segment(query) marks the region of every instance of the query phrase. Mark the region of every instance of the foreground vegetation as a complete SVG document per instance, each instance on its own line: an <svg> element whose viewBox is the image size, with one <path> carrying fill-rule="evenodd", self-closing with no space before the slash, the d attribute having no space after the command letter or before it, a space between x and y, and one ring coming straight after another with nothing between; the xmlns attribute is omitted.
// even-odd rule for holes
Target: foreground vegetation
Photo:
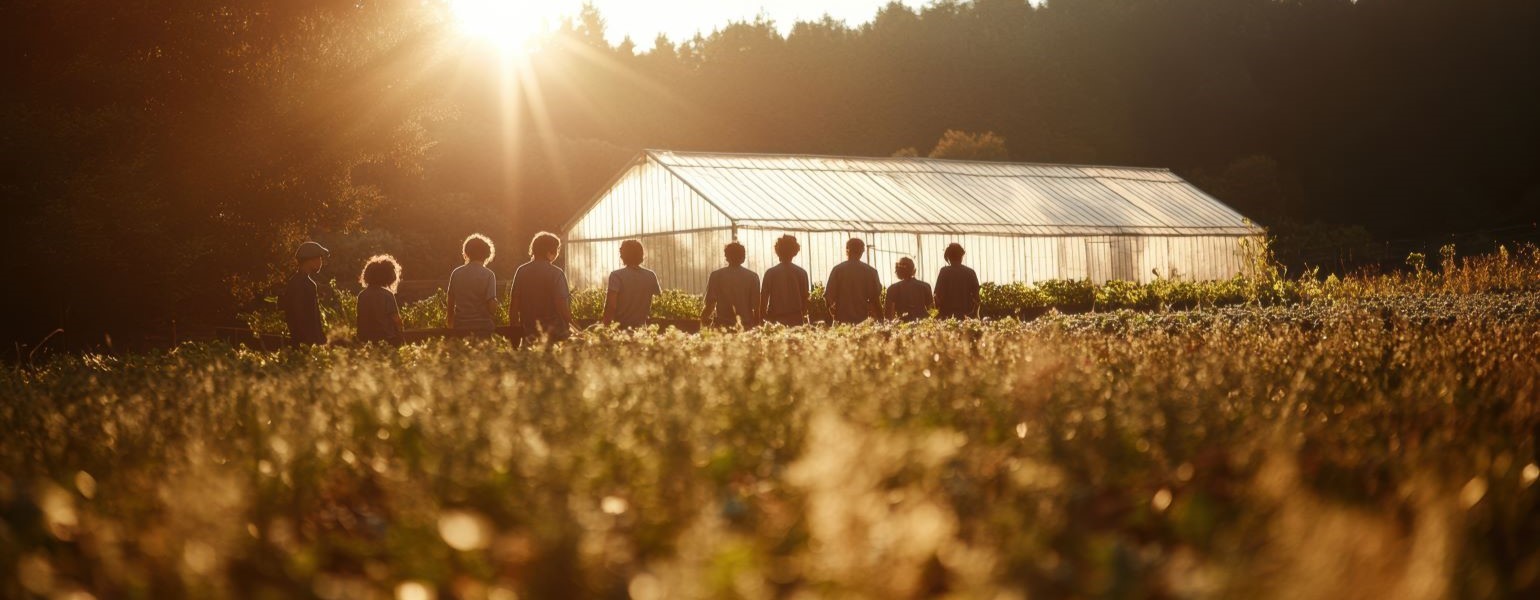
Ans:
<svg viewBox="0 0 1540 600"><path fill-rule="evenodd" d="M268 353L192 344L159 354L62 356L0 375L0 523L0 595L178 596L472 598L911 596L1002 597L1486 597L1532 595L1540 584L1540 469L1534 439L1540 428L1540 293L1453 290L1458 268L1437 284L1352 282L1361 297L1290 305L1209 308L1187 312L1115 312L1006 321L702 334L588 331L553 349L447 340L403 348L325 349ZM1522 288L1535 278L1511 265L1502 272Z"/></svg>

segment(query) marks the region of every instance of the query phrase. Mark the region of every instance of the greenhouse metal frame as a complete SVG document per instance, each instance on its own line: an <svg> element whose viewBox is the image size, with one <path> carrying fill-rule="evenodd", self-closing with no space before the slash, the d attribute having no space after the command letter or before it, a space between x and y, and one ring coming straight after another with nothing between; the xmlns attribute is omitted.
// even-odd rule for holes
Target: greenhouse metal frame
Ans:
<svg viewBox="0 0 1540 600"><path fill-rule="evenodd" d="M865 260L877 267L885 285L894 281L892 264L900 257L912 257L922 280L933 281L948 243L961 243L981 281L1031 283L1048 279L1150 281L1157 278L1193 280L1225 279L1245 271L1249 263L1241 243L1264 233L1236 211L1165 169L966 161L905 157L884 158L681 152L646 149L631 162L564 227L564 258L570 282L576 288L604 288L608 272L621 267L617 248L624 239L640 239L648 251L645 265L658 273L663 286L701 294L711 271L726 265L721 248L735 239L746 246L749 268L759 273L778 262L772 247L780 235L796 235L803 249L794 262L808 270L812 282L822 281L834 265L845 259L845 241L857 236L869 245Z"/></svg>

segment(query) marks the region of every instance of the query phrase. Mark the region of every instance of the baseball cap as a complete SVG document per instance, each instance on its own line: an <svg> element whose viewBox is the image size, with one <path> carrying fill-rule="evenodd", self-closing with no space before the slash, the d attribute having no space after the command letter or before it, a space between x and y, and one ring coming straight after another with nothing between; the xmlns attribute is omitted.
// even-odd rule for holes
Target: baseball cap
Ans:
<svg viewBox="0 0 1540 600"><path fill-rule="evenodd" d="M301 244L295 252L294 256L296 260L303 260L320 257L323 258L329 257L330 251L316 242L308 241Z"/></svg>

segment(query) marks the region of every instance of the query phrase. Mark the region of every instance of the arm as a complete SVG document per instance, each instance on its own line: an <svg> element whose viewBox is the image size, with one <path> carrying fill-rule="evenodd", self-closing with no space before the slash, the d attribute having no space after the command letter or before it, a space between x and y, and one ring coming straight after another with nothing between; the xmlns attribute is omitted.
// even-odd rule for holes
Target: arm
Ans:
<svg viewBox="0 0 1540 600"><path fill-rule="evenodd" d="M700 317L702 324L710 323L711 317L718 301L717 296L717 288L715 274L713 273L708 279L707 287L704 299L704 305Z"/></svg>
<svg viewBox="0 0 1540 600"><path fill-rule="evenodd" d="M764 309L757 302L751 308L752 316L754 325L757 325L763 322ZM753 279L754 287L754 296L762 296L762 289L757 277Z"/></svg>
<svg viewBox="0 0 1540 600"><path fill-rule="evenodd" d="M975 276L970 287L968 315L978 318L981 306L980 297L980 286Z"/></svg>
<svg viewBox="0 0 1540 600"><path fill-rule="evenodd" d="M446 293L446 300L447 304L446 311L446 328L453 329L455 321L455 303L456 293L452 286Z"/></svg>
<svg viewBox="0 0 1540 600"><path fill-rule="evenodd" d="M870 285L871 292L869 303L869 313L873 319L880 322L884 320L884 314L882 304L882 287L874 271Z"/></svg>
<svg viewBox="0 0 1540 600"><path fill-rule="evenodd" d="M559 315L562 319L565 326L569 329L573 328L575 323L570 310L570 291L565 273L557 270L557 285L553 289L555 304Z"/></svg>
<svg viewBox="0 0 1540 600"><path fill-rule="evenodd" d="M892 319L896 318L896 303L890 290L890 292L886 300L884 313L887 319Z"/></svg>
<svg viewBox="0 0 1540 600"><path fill-rule="evenodd" d="M602 324L607 327L611 325L613 321L614 315L618 301L619 291L612 287L607 291L605 306L603 313Z"/></svg>
<svg viewBox="0 0 1540 600"><path fill-rule="evenodd" d="M622 280L617 273L612 273L607 280L607 286L606 297L602 317L602 322L605 327L609 326L613 323L614 315L618 307L619 297L622 290Z"/></svg>
<svg viewBox="0 0 1540 600"><path fill-rule="evenodd" d="M761 284L757 306L758 314L762 316L768 313L769 291L769 282L767 277Z"/></svg>
<svg viewBox="0 0 1540 600"><path fill-rule="evenodd" d="M492 319L494 326L496 325L496 315L498 306L497 299L497 281L494 273L488 278L485 293L487 313Z"/></svg>
<svg viewBox="0 0 1540 600"><path fill-rule="evenodd" d="M826 282L824 297L831 324L835 321L835 316L837 314L837 304L836 300L837 296L837 279L831 275L831 276Z"/></svg>

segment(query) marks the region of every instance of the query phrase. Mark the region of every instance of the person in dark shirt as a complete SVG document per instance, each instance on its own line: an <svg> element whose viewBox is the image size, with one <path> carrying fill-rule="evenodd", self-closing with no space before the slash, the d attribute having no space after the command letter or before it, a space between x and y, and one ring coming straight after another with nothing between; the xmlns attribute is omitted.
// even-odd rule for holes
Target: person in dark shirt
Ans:
<svg viewBox="0 0 1540 600"><path fill-rule="evenodd" d="M560 254L560 240L554 234L542 231L535 235L529 246L530 260L515 271L511 286L508 312L510 321L521 324L525 341L547 340L552 342L568 339L572 321L570 309L570 292L564 272L552 263Z"/></svg>
<svg viewBox="0 0 1540 600"><path fill-rule="evenodd" d="M936 279L935 290L935 305L938 311L938 317L946 319L978 318L980 286L976 274L972 269L962 265L962 261L965 251L960 244L952 243L945 249L944 256L949 264L941 268Z"/></svg>
<svg viewBox="0 0 1540 600"><path fill-rule="evenodd" d="M328 343L323 324L319 303L317 285L312 277L322 269L325 260L330 254L329 250L312 240L299 245L294 255L298 272L290 278L280 295L280 299L289 333L291 346L324 345Z"/></svg>
<svg viewBox="0 0 1540 600"><path fill-rule="evenodd" d="M895 273L900 280L887 287L886 302L886 316L890 319L899 319L905 322L917 321L929 317L929 311L932 305L932 291L930 285L915 278L916 266L911 258L903 257L898 260L895 266Z"/></svg>
<svg viewBox="0 0 1540 600"><path fill-rule="evenodd" d="M809 278L806 271L791 262L801 249L796 237L784 235L775 242L774 250L781 262L764 273L760 296L760 313L764 321L775 322L788 327L807 324L810 290Z"/></svg>
<svg viewBox="0 0 1540 600"><path fill-rule="evenodd" d="M622 242L619 249L623 268L614 271L609 275L603 319L604 326L617 322L622 329L631 329L645 326L649 318L652 300L663 292L656 273L641 266L645 258L645 250L639 240L630 239Z"/></svg>
<svg viewBox="0 0 1540 600"><path fill-rule="evenodd" d="M882 289L877 270L861 261L865 248L864 240L852 238L846 244L847 260L837 265L831 270L825 292L830 314L835 322L850 324L860 323L870 318L880 321L883 317L880 299Z"/></svg>
<svg viewBox="0 0 1540 600"><path fill-rule="evenodd" d="M399 263L390 255L377 255L368 260L360 275L360 284L364 287L357 296L357 339L359 343L382 342L399 347L404 341L401 319L395 293L401 270Z"/></svg>
<svg viewBox="0 0 1540 600"><path fill-rule="evenodd" d="M725 328L738 327L746 329L757 326L759 319L758 307L760 296L760 281L756 273L742 266L746 259L746 250L743 245L735 241L724 246L724 256L729 265L709 274L702 315L702 322Z"/></svg>

